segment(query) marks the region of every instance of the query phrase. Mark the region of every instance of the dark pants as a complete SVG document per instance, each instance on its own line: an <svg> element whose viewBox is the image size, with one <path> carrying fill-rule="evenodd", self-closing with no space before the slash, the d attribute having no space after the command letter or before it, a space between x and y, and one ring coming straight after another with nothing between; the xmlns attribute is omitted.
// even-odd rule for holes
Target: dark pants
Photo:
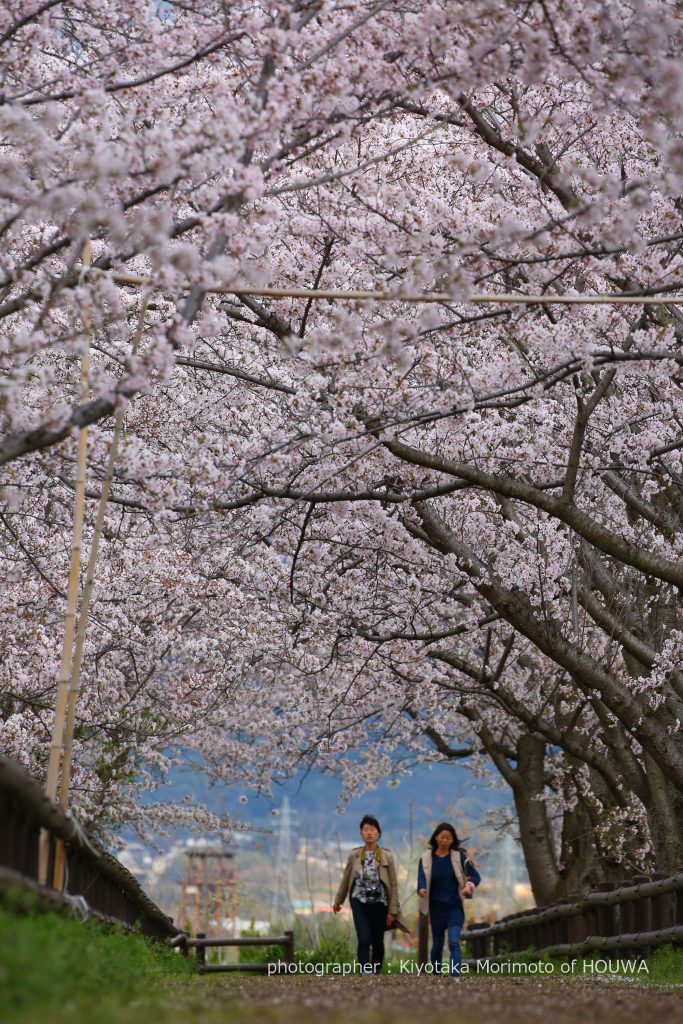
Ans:
<svg viewBox="0 0 683 1024"><path fill-rule="evenodd" d="M432 945L430 958L436 972L441 973L444 942L444 933L448 930L448 940L450 955L450 974L459 976L462 957L460 943L463 910L461 905L430 901L430 918L432 934Z"/></svg>
<svg viewBox="0 0 683 1024"><path fill-rule="evenodd" d="M380 973L384 957L384 932L386 927L387 911L387 905L383 903L364 903L356 898L351 898L351 907L358 940L357 960L363 966L372 963L374 973ZM372 945L372 961L370 957L370 949Z"/></svg>

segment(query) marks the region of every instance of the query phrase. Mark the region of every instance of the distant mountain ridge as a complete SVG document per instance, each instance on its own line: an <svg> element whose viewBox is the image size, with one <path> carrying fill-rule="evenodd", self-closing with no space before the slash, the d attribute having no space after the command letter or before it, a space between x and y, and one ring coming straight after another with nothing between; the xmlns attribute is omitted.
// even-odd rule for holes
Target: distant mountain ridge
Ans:
<svg viewBox="0 0 683 1024"><path fill-rule="evenodd" d="M167 782L160 786L150 799L172 803L187 800L203 804L216 814L228 814L234 819L257 828L276 829L277 816L283 800L287 795L297 834L338 836L344 842L358 837L358 824L364 813L374 814L381 822L385 842L404 840L411 829L416 836L430 832L439 821L451 820L459 834L467 836L482 820L486 812L509 805L508 792L493 788L476 778L460 765L437 764L417 767L409 776L388 780L375 789L350 799L341 814L337 811L342 789L338 780L317 772L301 773L285 783L274 787L272 797L253 794L241 787L211 782L198 764L188 760L188 765L173 769Z"/></svg>

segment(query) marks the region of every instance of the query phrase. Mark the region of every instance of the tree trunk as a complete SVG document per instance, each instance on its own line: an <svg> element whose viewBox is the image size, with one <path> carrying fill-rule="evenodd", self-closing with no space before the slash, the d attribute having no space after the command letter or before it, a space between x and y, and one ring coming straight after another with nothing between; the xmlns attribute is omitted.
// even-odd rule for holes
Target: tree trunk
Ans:
<svg viewBox="0 0 683 1024"><path fill-rule="evenodd" d="M646 769L649 786L649 797L645 802L649 829L654 851L656 869L662 872L673 873L683 868L683 798L670 783L654 760L644 751L643 760Z"/></svg>
<svg viewBox="0 0 683 1024"><path fill-rule="evenodd" d="M517 772L518 780L513 787L514 800L518 818L521 843L532 890L537 905L542 906L553 901L560 877L543 793L545 785L544 772L545 743L541 738L525 733L517 742Z"/></svg>

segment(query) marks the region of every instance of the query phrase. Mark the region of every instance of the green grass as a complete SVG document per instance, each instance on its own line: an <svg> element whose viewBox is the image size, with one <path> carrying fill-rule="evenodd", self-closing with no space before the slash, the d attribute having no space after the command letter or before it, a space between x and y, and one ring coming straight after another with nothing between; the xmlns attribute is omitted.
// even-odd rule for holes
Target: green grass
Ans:
<svg viewBox="0 0 683 1024"><path fill-rule="evenodd" d="M481 974L503 977L524 977L538 979L569 978L613 979L630 980L642 984L661 986L683 986L683 950L667 945L660 948L644 960L647 970L638 968L643 961L641 955L622 951L588 953L571 958L567 957L552 958L544 954L536 955L532 948L520 954L513 954L505 958L506 967L500 968L493 963L486 969L477 971L473 967L469 976ZM539 963L541 970L532 965Z"/></svg>
<svg viewBox="0 0 683 1024"><path fill-rule="evenodd" d="M121 1011L132 1003L166 999L169 987L194 973L194 958L186 959L167 947L147 941L141 936L88 921L80 922L57 913L33 913L25 907L25 898L13 899L4 893L0 905L0 1019L6 1024L36 1024L41 1021L69 1024L86 1020L98 1024L122 1019Z"/></svg>
<svg viewBox="0 0 683 1024"><path fill-rule="evenodd" d="M659 947L647 960L648 974L643 973L636 975L639 981L650 984L659 985L683 985L683 949L674 948L670 945Z"/></svg>

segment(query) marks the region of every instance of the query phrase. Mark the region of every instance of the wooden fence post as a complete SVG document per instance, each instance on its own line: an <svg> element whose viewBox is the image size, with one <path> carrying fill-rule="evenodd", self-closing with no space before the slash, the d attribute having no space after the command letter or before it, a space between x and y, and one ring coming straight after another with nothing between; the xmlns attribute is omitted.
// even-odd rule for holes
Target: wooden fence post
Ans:
<svg viewBox="0 0 683 1024"><path fill-rule="evenodd" d="M486 958L487 946L487 938L479 933L488 927L488 922L483 922L473 922L468 925L468 929L464 934L464 938L469 942L471 959L479 960Z"/></svg>
<svg viewBox="0 0 683 1024"><path fill-rule="evenodd" d="M420 913L418 927L418 961L421 966L425 966L428 961L429 929L429 919L427 915Z"/></svg>
<svg viewBox="0 0 683 1024"><path fill-rule="evenodd" d="M652 931L652 903L649 897L642 897L633 901L632 920L633 931L637 933ZM634 947L633 951L634 955L646 957L650 955L651 947L647 946ZM651 877L647 875L638 875L632 877L631 881L634 886L649 882Z"/></svg>
<svg viewBox="0 0 683 1024"><path fill-rule="evenodd" d="M292 930L285 930L284 934L288 940L283 946L283 958L285 963L290 964L294 963L294 934Z"/></svg>
<svg viewBox="0 0 683 1024"><path fill-rule="evenodd" d="M659 893L651 898L651 911L652 915L651 922L653 931L658 931L666 929L673 925L673 893ZM667 873L659 872L651 875L651 879L656 881L663 880L668 877Z"/></svg>
<svg viewBox="0 0 683 1024"><path fill-rule="evenodd" d="M672 925L677 926L683 925L683 889L677 889L673 895L673 908L672 906L673 916ZM672 943L674 948L682 948L683 942L679 940ZM683 872L683 868L679 868L677 873Z"/></svg>
<svg viewBox="0 0 683 1024"><path fill-rule="evenodd" d="M595 907L594 914L595 930L594 934L608 937L616 934L616 917L614 904L600 904ZM598 883L595 888L598 892L605 893L613 891L616 885L610 882Z"/></svg>
<svg viewBox="0 0 683 1024"><path fill-rule="evenodd" d="M196 946L196 957L200 970L206 963L206 947L202 944ZM196 940L202 940L206 939L206 933L196 933Z"/></svg>

